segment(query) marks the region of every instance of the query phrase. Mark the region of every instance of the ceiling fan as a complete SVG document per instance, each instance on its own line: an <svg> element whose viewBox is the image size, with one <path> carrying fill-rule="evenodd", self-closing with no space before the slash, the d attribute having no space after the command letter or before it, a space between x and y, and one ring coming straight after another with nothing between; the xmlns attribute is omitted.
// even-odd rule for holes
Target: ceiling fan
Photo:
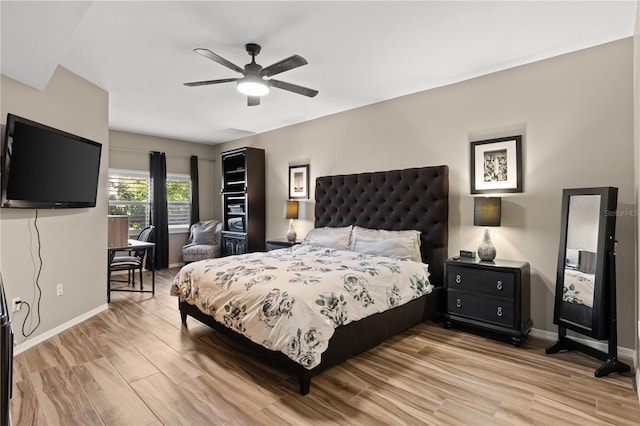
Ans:
<svg viewBox="0 0 640 426"><path fill-rule="evenodd" d="M244 68L238 66L205 48L195 48L194 52L244 75L243 77L201 81L196 82L184 83L184 85L190 87L230 82L236 82L238 91L248 96L248 106L255 106L260 104L260 97L269 93L270 87L274 87L310 97L316 96L318 91L290 83L285 82L271 78L272 76L307 64L308 63L305 59L298 55L294 55L264 68L255 62L255 56L259 54L261 49L260 45L253 43L245 44L246 51L252 58L251 63L245 65Z"/></svg>

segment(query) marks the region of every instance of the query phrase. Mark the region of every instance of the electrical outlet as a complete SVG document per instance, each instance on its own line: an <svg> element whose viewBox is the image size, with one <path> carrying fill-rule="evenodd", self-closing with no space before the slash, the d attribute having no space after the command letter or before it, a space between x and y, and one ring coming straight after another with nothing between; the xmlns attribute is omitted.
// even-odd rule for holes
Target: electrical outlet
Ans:
<svg viewBox="0 0 640 426"><path fill-rule="evenodd" d="M62 296L63 294L63 285L62 283L58 283L56 287L56 295L58 296Z"/></svg>
<svg viewBox="0 0 640 426"><path fill-rule="evenodd" d="M20 297L16 297L12 299L12 312L16 312L20 310L22 302Z"/></svg>

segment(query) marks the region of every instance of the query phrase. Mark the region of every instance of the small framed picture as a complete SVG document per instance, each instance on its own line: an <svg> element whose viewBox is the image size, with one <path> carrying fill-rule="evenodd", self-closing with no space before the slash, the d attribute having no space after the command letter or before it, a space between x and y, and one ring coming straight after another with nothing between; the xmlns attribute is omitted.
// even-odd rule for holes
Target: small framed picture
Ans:
<svg viewBox="0 0 640 426"><path fill-rule="evenodd" d="M290 166L289 169L289 199L309 199L309 164L304 165Z"/></svg>
<svg viewBox="0 0 640 426"><path fill-rule="evenodd" d="M470 172L471 194L490 193L508 193L523 192L522 165L522 135L472 142L470 148Z"/></svg>

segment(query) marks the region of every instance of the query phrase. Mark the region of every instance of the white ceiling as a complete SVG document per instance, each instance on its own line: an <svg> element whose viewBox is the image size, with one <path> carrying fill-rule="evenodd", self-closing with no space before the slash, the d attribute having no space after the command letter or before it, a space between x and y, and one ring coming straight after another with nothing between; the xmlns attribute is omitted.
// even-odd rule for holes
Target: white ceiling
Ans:
<svg viewBox="0 0 640 426"><path fill-rule="evenodd" d="M1 72L37 89L44 89L58 64L109 92L109 125L113 129L206 143L217 143L266 131L415 92L434 88L633 35L637 1L367 1L228 2L210 1L65 1L30 2L1 0ZM250 60L243 46L251 41L263 45L257 60L263 67L295 54L303 56L310 64L278 75L277 79L319 90L318 96L310 98L273 88L258 107L247 107L245 97L237 92L234 83L185 88L184 82L234 77L240 75L191 51L197 47L207 48L241 67Z"/></svg>

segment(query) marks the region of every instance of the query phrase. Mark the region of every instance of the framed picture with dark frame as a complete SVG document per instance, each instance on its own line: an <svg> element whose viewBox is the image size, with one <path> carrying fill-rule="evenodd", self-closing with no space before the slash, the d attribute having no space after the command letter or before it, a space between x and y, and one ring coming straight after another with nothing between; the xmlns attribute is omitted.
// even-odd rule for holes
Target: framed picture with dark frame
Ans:
<svg viewBox="0 0 640 426"><path fill-rule="evenodd" d="M510 193L523 192L522 163L522 135L471 142L470 149L470 174L471 194L492 193Z"/></svg>
<svg viewBox="0 0 640 426"><path fill-rule="evenodd" d="M309 199L309 164L303 165L289 166L289 199Z"/></svg>

